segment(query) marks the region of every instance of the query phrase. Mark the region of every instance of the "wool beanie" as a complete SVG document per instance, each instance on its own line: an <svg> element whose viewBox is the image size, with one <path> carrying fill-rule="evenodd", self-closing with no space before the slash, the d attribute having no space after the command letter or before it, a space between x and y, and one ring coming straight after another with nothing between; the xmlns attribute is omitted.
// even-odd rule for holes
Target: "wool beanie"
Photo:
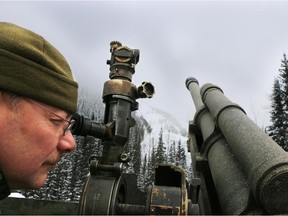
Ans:
<svg viewBox="0 0 288 216"><path fill-rule="evenodd" d="M67 61L60 52L41 36L29 30L13 24L5 22L0 22L0 89L8 91L16 94L22 96L37 100L44 103L72 113L76 112L77 107L78 85L73 78L71 70Z"/></svg>

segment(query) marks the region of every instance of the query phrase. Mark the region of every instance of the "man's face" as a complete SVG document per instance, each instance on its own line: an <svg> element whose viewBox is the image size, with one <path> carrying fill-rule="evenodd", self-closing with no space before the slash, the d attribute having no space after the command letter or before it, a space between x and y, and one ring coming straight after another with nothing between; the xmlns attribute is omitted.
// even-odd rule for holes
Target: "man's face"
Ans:
<svg viewBox="0 0 288 216"><path fill-rule="evenodd" d="M53 168L60 159L62 154L73 151L75 148L75 141L70 131L68 131L64 136L63 129L67 123L58 117L67 118L68 114L64 111L55 108L50 106L44 105L50 112L30 102L22 99L18 105L20 109L14 110L10 108L1 101L0 102L0 118L1 122L0 129L0 169L3 173L10 188L13 189L19 189L24 188L37 189L41 187L45 184L47 177L47 172ZM58 115L53 115L51 112L52 112Z"/></svg>

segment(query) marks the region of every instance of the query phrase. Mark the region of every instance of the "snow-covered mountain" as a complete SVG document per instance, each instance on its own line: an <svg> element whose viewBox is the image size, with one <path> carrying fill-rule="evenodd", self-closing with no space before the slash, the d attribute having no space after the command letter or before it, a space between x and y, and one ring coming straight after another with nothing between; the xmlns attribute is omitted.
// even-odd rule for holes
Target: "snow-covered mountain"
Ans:
<svg viewBox="0 0 288 216"><path fill-rule="evenodd" d="M177 118L166 112L157 108L151 106L146 103L141 101L139 104L139 110L135 111L135 115L141 120L145 128L145 133L143 141L141 142L142 154L143 156L150 151L152 145L156 146L158 142L160 132L162 127L163 135L163 140L167 151L170 144L171 145L174 140L177 144L180 140L186 152L187 162L188 164L191 161L187 150L187 133L188 127L187 129L182 127L177 119ZM187 124L188 126L188 121Z"/></svg>

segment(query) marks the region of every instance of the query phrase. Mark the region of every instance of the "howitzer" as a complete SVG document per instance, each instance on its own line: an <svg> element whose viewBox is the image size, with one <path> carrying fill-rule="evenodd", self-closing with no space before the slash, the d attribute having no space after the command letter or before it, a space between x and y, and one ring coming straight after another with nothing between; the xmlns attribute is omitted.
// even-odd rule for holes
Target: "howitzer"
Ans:
<svg viewBox="0 0 288 216"><path fill-rule="evenodd" d="M92 215L137 215L149 215L168 214L185 215L190 214L191 204L188 197L185 175L184 171L178 167L166 165L158 165L155 169L155 182L144 192L140 191L137 186L137 179L135 174L128 174L123 172L123 168L128 159L128 155L123 153L123 149L129 138L129 129L134 126L135 120L131 117L131 113L139 108L136 99L141 98L151 98L154 93L154 86L148 82L144 82L137 88L132 82L132 76L135 72L135 66L139 60L139 50L127 47L118 42L111 42L110 47L111 59L106 62L110 65L109 80L104 83L102 99L105 104L104 123L98 123L78 114L73 115L72 119L76 122L72 129L73 135L88 136L93 136L100 139L103 146L103 152L101 158L92 156L89 161L90 170L90 174L83 188L80 203L59 202L9 198L0 202L0 214L69 214ZM33 210L37 207L37 211Z"/></svg>
<svg viewBox="0 0 288 216"><path fill-rule="evenodd" d="M188 78L186 81L186 86L190 92L196 108L196 113L193 120L189 124L189 135L188 146L190 150L193 165L194 175L191 180L192 190L192 205L197 207L200 214L288 214L288 156L286 152L266 134L251 120L247 116L242 108L228 99L220 88L211 84L205 84L200 88L198 82L195 78Z"/></svg>

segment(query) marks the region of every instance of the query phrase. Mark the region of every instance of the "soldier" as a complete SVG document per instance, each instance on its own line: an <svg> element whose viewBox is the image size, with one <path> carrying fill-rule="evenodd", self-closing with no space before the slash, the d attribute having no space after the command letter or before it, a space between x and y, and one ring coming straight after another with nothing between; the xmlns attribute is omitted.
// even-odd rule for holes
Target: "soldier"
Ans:
<svg viewBox="0 0 288 216"><path fill-rule="evenodd" d="M63 154L75 150L75 141L71 133L70 129L74 122L70 120L69 116L75 112L77 107L77 98L78 84L73 78L69 65L61 53L42 37L34 32L13 24L4 22L0 22L0 137L0 199L7 197L12 189L39 189L45 184L47 177L47 172L55 166Z"/></svg>

